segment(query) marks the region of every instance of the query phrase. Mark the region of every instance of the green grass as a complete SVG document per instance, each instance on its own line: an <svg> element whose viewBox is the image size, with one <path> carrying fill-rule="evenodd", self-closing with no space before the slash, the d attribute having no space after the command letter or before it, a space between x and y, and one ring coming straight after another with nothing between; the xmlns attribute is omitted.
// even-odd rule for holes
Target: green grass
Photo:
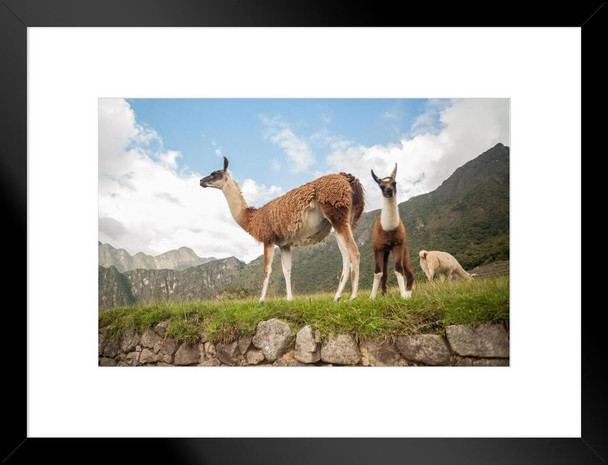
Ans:
<svg viewBox="0 0 608 465"><path fill-rule="evenodd" d="M333 302L333 293L322 293L297 297L291 303L282 298L275 298L262 303L257 302L257 297L244 300L185 302L167 302L118 308L102 311L99 315L99 326L108 326L109 334L119 337L126 328L133 328L140 332L164 320L171 320L167 333L180 342L196 343L203 326L209 339L215 342L228 342L245 335L253 335L260 321L276 318L291 324L294 333L307 324L320 330L323 335L330 333L350 333L362 338L380 339L391 338L401 335L423 333L443 333L446 326L453 324L478 324L486 322L509 322L509 278L505 276L475 279L468 282L458 281L434 284L426 282L415 282L411 299L401 299L397 288L390 288L386 296L380 296L375 300L368 299L369 289L361 289L358 300L348 301L349 293L344 293L342 302Z"/></svg>

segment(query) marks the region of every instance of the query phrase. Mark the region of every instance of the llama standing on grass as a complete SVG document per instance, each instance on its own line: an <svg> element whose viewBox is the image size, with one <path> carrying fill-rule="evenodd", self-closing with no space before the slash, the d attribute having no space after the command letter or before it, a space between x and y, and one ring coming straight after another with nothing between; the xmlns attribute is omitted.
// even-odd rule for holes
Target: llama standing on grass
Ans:
<svg viewBox="0 0 608 465"><path fill-rule="evenodd" d="M409 253L406 240L406 232L405 227L399 216L396 194L397 193L396 182L397 163L395 168L389 177L379 179L371 169L372 177L379 186L383 196L383 205L381 213L376 219L372 233L372 245L375 261L375 268L373 284L370 299L375 299L381 281L382 287L382 294L386 293L388 272L387 266L389 254L393 251L394 269L402 298L410 298L414 276L410 262ZM404 272L407 279L407 286L404 282Z"/></svg>
<svg viewBox="0 0 608 465"><path fill-rule="evenodd" d="M455 273L464 280L468 280L477 275L467 273L453 256L447 252L437 251L430 251L422 250L419 253L421 267L430 282L435 283L434 278L435 274L438 274L442 283L447 278L449 282Z"/></svg>
<svg viewBox="0 0 608 465"><path fill-rule="evenodd" d="M201 179L200 186L221 189L226 198L233 217L240 226L257 240L264 244L264 277L260 302L265 300L271 271L275 245L280 246L282 267L286 285L287 300L293 300L290 277L291 273L291 247L315 244L324 239L333 227L336 234L336 238L343 260L343 268L334 300L339 301L349 276L351 277L351 300L357 297L358 288L360 255L352 233L363 211L364 205L363 189L358 179L350 174L344 173L326 175L290 191L259 208L249 207L246 203L238 185L227 170L228 160L224 156L224 168L213 172L208 176Z"/></svg>

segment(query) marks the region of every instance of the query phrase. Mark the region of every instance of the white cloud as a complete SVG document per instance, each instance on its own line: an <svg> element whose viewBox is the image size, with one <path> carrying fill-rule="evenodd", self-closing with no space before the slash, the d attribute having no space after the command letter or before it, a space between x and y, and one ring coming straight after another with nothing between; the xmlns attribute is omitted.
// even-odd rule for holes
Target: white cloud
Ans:
<svg viewBox="0 0 608 465"><path fill-rule="evenodd" d="M396 113L387 111L381 114L382 119L383 118L388 119L398 119L398 115Z"/></svg>
<svg viewBox="0 0 608 465"><path fill-rule="evenodd" d="M296 135L288 125L279 117L270 118L264 115L260 115L260 118L266 127L265 137L280 146L285 153L289 162L289 169L294 173L304 172L310 169L310 167L316 163L315 157L306 140Z"/></svg>
<svg viewBox="0 0 608 465"><path fill-rule="evenodd" d="M509 99L464 99L451 101L430 101L426 112L418 118L411 134L402 136L396 144L367 146L359 145L336 149L329 154L326 160L332 171L349 171L360 179L366 191L366 211L382 207L382 203L380 193L370 174L371 168L379 176L389 175L397 161L398 171L397 175L399 202L405 201L410 197L434 190L460 166L500 142L509 146Z"/></svg>
<svg viewBox="0 0 608 465"><path fill-rule="evenodd" d="M233 255L243 260L248 261L260 255L262 250L260 245L236 224L221 192L215 189L204 189L199 186L200 175L196 173L179 171L178 161L182 154L173 150L163 150L161 137L153 130L138 124L135 114L127 102L121 99L99 99L99 240L119 248L124 248L131 254L141 252L157 254L184 246L190 247L200 256L213 256L220 258ZM256 186L254 182L247 195L261 200L277 192L277 187Z"/></svg>
<svg viewBox="0 0 608 465"><path fill-rule="evenodd" d="M281 167L281 165L279 161L275 159L272 159L271 162L271 169L274 171L279 171Z"/></svg>
<svg viewBox="0 0 608 465"><path fill-rule="evenodd" d="M246 179L240 184L241 190L246 202L250 205L258 207L281 195L282 191L281 187L273 185L269 187L263 184L261 185L257 184L253 179Z"/></svg>

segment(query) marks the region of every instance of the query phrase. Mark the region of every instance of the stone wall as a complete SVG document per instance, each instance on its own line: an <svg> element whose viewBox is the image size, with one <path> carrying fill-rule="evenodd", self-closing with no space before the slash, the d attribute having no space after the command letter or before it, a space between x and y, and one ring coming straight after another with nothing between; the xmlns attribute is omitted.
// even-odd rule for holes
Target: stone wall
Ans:
<svg viewBox="0 0 608 465"><path fill-rule="evenodd" d="M509 366L509 336L503 325L495 324L483 324L476 327L465 325L453 325L446 328L445 337L435 334L425 334L397 337L395 341L356 340L351 334L331 334L322 339L318 330L305 326L294 333L290 325L276 319L259 322L254 336L242 337L230 343L211 343L202 329L199 340L195 345L180 344L166 334L170 321L162 322L140 334L127 329L119 340L106 335L105 327L99 330L99 366L106 366Z"/></svg>

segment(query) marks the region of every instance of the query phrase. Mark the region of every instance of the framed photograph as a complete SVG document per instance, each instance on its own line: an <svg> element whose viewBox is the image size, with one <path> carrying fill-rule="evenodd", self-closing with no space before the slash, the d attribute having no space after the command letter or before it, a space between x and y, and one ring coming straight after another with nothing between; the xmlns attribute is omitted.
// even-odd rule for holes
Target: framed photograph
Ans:
<svg viewBox="0 0 608 465"><path fill-rule="evenodd" d="M588 52L606 18L603 3L548 17L545 10L526 8L525 23L516 7L497 19L456 22L454 7L434 13L435 21L418 27L379 8L366 12L261 3L255 8L211 2L82 3L4 1L0 7L3 70L2 151L10 243L27 252L25 269L12 287L24 287L28 308L8 314L15 357L9 357L11 403L17 407L1 450L5 463L30 461L34 453L78 455L94 449L106 460L194 460L206 463L367 462L478 463L603 463L608 455L600 343L603 315L588 312L587 293L599 277L583 271L590 260L581 238L588 154L600 121L587 116L598 64ZM416 7L412 17L429 17L425 7Z"/></svg>

